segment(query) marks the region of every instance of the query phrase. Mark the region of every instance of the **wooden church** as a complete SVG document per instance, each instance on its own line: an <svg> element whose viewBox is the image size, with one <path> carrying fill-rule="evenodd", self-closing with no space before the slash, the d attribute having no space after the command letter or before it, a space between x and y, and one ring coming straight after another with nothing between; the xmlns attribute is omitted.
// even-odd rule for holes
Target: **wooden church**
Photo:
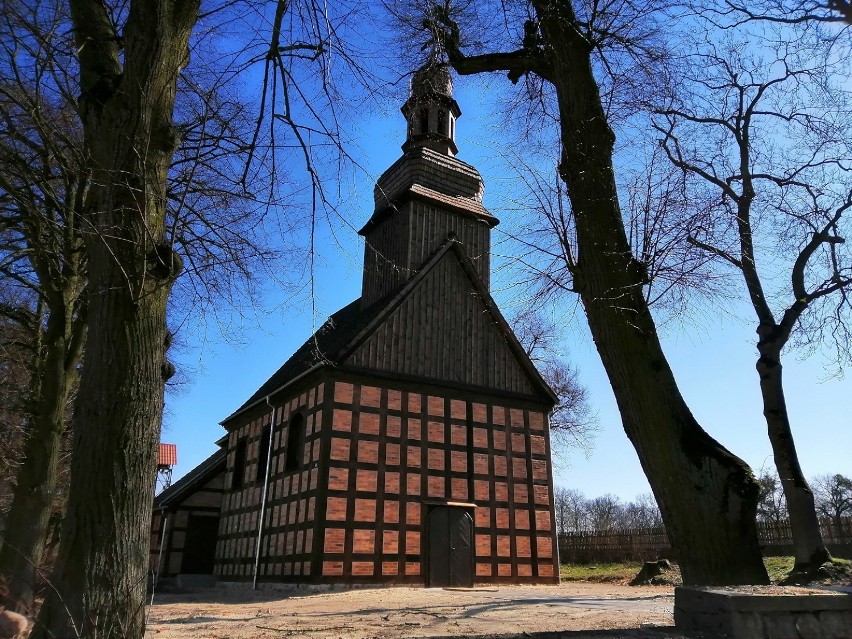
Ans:
<svg viewBox="0 0 852 639"><path fill-rule="evenodd" d="M490 231L499 222L482 206L483 182L477 170L456 158L455 127L461 112L452 95L452 79L446 67L431 62L414 74L410 97L401 109L408 123L403 155L376 182L374 213L360 232L366 243L361 297L337 312L238 409L221 423L227 431L218 453L157 498L152 550L162 574L209 569L221 581L328 583L379 583L436 586L469 586L480 583L554 583L558 578L548 415L556 399L523 350L489 293ZM218 503L218 533L212 542L211 510L198 510L198 503ZM208 557L198 559L206 538Z"/></svg>

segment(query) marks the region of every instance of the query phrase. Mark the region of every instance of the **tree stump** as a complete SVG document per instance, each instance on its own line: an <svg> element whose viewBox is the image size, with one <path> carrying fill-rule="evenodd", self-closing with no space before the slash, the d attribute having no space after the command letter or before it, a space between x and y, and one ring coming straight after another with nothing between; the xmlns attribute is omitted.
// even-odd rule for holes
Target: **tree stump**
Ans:
<svg viewBox="0 0 852 639"><path fill-rule="evenodd" d="M643 567L633 580L629 581L631 586L644 585L654 585L660 581L658 578L662 576L666 571L673 569L671 563L666 558L654 561L644 562Z"/></svg>

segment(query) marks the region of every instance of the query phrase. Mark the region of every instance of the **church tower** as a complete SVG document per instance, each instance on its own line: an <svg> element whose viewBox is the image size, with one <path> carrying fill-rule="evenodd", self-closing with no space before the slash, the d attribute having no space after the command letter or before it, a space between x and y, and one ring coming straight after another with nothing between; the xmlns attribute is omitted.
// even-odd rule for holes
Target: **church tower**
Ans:
<svg viewBox="0 0 852 639"><path fill-rule="evenodd" d="M455 127L461 111L453 96L452 78L446 66L432 59L413 75L409 97L401 109L407 123L407 138L402 146L403 154L378 180L374 190L375 209L373 215L360 232L366 241L361 305L366 308L387 295L409 279L452 234L464 247L487 290L490 278L490 230L500 222L481 205L484 188L482 178L474 167L456 158Z"/></svg>

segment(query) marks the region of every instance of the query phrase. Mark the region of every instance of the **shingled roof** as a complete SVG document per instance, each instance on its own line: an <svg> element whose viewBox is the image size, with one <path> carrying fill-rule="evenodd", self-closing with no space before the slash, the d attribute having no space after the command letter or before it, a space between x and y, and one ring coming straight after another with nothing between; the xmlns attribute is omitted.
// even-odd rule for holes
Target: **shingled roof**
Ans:
<svg viewBox="0 0 852 639"><path fill-rule="evenodd" d="M221 423L223 424L296 378L316 367L324 365L333 365L338 363L338 358L356 335L382 310L383 303L379 302L366 309L361 309L361 299L359 298L331 315L325 323L243 404Z"/></svg>

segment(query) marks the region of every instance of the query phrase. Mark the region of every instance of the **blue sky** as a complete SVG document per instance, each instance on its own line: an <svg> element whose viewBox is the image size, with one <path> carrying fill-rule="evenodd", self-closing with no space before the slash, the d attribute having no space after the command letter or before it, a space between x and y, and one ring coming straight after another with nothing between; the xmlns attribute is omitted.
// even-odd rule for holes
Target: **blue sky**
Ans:
<svg viewBox="0 0 852 639"><path fill-rule="evenodd" d="M213 323L185 326L179 338L183 346L173 356L178 367L190 372L191 382L168 395L162 442L177 443L179 461L174 477L183 475L215 450L214 442L224 433L218 423L250 396L330 314L360 295L360 274L363 244L354 232L371 216L373 182L399 155L405 126L397 103L390 102L363 116L352 130L354 154L366 170L346 179L343 187L345 224L338 224L334 235L322 228L319 233L313 316L309 298L288 304L289 295L272 284L265 286L263 308L232 314L227 340ZM735 309L723 316L709 308L687 322L671 322L661 330L665 351L689 406L705 429L756 470L773 466L765 430L755 369L754 331L748 308ZM622 427L612 394L580 310L568 314L560 345L586 385L592 407L598 416L600 430L589 458L570 450L556 464L556 484L580 490L589 497L612 493L627 501L650 489ZM852 427L848 406L849 381L827 376L820 353L802 361L791 351L785 357L786 392L801 462L807 477L825 473L852 475ZM457 130L459 158L477 166L486 183L485 205L503 221L492 238L503 253L508 251L502 228L515 232L511 212L500 210L500 184L513 179L512 170L499 159L502 121L495 115L484 80L456 79L456 97L463 111ZM503 269L496 275L492 292L507 316L524 303L510 280L511 269Z"/></svg>

